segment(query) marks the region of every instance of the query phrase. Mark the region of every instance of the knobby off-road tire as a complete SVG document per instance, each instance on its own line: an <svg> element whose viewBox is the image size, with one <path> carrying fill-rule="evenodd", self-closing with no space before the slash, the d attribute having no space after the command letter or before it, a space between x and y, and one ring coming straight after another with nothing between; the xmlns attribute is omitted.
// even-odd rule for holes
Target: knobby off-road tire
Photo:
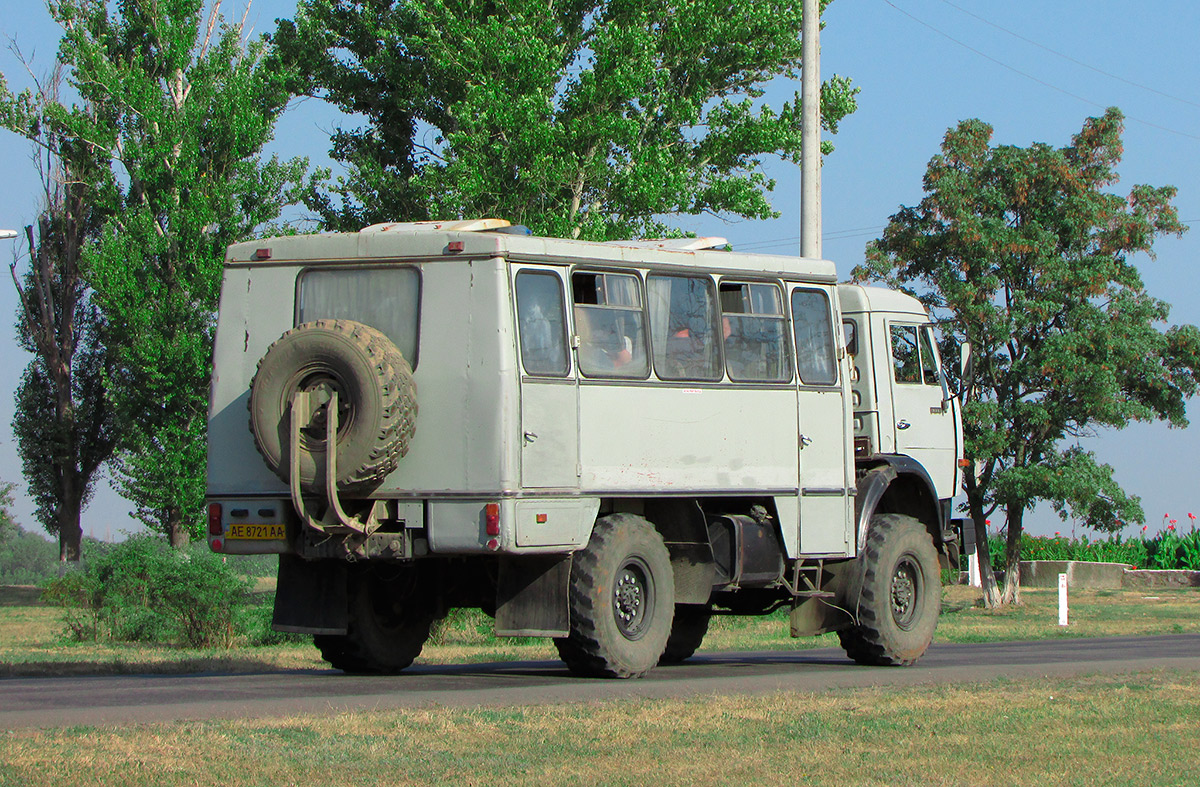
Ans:
<svg viewBox="0 0 1200 787"><path fill-rule="evenodd" d="M914 663L927 649L937 624L941 602L940 568L937 553L929 533L919 521L909 516L894 514L876 514L871 520L866 543L848 599L851 611L856 611L858 624L838 632L841 644L849 657L860 664L906 666Z"/></svg>
<svg viewBox="0 0 1200 787"><path fill-rule="evenodd" d="M316 320L287 331L268 350L258 364L249 399L250 425L258 450L271 470L283 480L289 482L290 458L291 400L296 391L338 392L337 479L338 488L347 491L375 485L395 469L415 433L417 409L416 390L410 365L391 341L376 329L350 320ZM318 407L310 422L300 429L300 483L303 490L321 493L325 487L325 438L327 406Z"/></svg>
<svg viewBox="0 0 1200 787"><path fill-rule="evenodd" d="M712 614L711 609L708 605L678 604L675 608L672 629L663 653L659 660L659 664L675 664L683 662L692 656L702 643L703 639L707 632Z"/></svg>
<svg viewBox="0 0 1200 787"><path fill-rule="evenodd" d="M590 677L630 678L642 676L656 665L663 653L672 628L674 605L673 575L668 552L660 534L643 518L628 514L613 514L597 520L587 547L575 553L572 564L569 595L570 617L570 636L554 640L560 656L573 674Z"/></svg>
<svg viewBox="0 0 1200 787"><path fill-rule="evenodd" d="M351 674L390 674L398 672L409 666L421 652L436 617L434 610L419 604L417 569L410 567L380 566L366 567L350 576L348 591L348 626L346 635L314 635L314 643L331 666Z"/></svg>

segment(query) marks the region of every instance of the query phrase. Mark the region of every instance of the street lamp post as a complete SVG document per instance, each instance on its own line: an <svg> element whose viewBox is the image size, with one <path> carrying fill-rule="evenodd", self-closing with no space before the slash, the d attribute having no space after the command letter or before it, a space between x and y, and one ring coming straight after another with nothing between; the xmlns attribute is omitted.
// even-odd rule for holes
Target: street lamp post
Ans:
<svg viewBox="0 0 1200 787"><path fill-rule="evenodd" d="M0 229L0 239L8 239L17 237L18 232L14 230Z"/></svg>
<svg viewBox="0 0 1200 787"><path fill-rule="evenodd" d="M821 164L820 133L819 0L804 0L802 23L802 111L801 174L801 256L808 258L822 258L821 194L820 171Z"/></svg>

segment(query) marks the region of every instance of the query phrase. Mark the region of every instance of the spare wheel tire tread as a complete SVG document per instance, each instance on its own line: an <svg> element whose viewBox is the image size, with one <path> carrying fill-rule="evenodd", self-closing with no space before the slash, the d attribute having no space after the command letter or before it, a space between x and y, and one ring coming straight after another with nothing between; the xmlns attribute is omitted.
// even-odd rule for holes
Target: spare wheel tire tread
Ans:
<svg viewBox="0 0 1200 787"><path fill-rule="evenodd" d="M374 387L368 407L362 402L353 402L372 423L361 425L356 436L344 435L339 440L338 486L343 492L379 482L394 470L415 432L416 388L408 362L391 341L379 331L356 321L323 319L306 323L284 333L259 360L249 399L250 423L256 447L268 466L284 481L288 481L290 469L288 454L281 432L286 433L287 406L295 387L288 388L303 369L309 349L335 357L338 362L354 366L363 387ZM323 451L314 451L301 458L301 486L310 491L323 491ZM352 466L342 465L347 454L355 454ZM370 447L360 443L371 436ZM342 443L355 440L348 450Z"/></svg>

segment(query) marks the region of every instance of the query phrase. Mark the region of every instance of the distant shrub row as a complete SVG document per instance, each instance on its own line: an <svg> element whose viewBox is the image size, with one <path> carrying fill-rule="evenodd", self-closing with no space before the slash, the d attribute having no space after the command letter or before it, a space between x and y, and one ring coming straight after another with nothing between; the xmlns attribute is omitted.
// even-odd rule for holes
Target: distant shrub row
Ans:
<svg viewBox="0 0 1200 787"><path fill-rule="evenodd" d="M1023 560L1068 560L1122 563L1145 569L1177 569L1200 570L1200 531L1194 530L1185 534L1172 528L1152 537L1140 536L1125 539L1118 535L1103 539L1089 540L1086 536L1076 539L1060 536L1034 536L1024 533L1021 540L1021 556ZM1005 537L1002 533L989 536L989 551L994 571L1003 570L1005 562Z"/></svg>

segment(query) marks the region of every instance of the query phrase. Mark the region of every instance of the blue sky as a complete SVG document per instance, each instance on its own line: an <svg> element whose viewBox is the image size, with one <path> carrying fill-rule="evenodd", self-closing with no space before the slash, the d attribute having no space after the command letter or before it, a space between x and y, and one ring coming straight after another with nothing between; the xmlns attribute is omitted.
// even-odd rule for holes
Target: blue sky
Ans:
<svg viewBox="0 0 1200 787"><path fill-rule="evenodd" d="M1200 293L1200 109L1200 4L1171 0L1133 5L1105 0L1010 0L1004 3L951 0L836 0L826 9L822 45L822 75L848 75L860 89L858 112L843 121L823 170L824 253L845 274L862 259L865 243L880 234L891 213L921 200L921 176L947 129L964 118L979 117L995 127L995 144L1066 143L1087 118L1114 104L1126 114L1125 152L1118 193L1140 183L1177 186L1180 216L1194 228L1181 239L1164 238L1157 244L1157 258L1137 260L1151 293L1173 304L1172 322L1200 322L1194 300ZM1083 442L1113 466L1124 488L1142 498L1151 530L1160 528L1164 512L1185 522L1187 511L1200 512L1200 492L1191 487L1200 464L1200 432L1139 424L1119 432L1104 432ZM710 217L680 217L679 227L771 253L798 253L798 173L792 166L770 161L766 169L779 182L772 200L781 217L771 221L726 222ZM0 283L0 480L22 482L11 430L12 392L27 359L13 341L15 297L11 284ZM0 193L0 228L20 229L36 215L40 189L28 146L15 135L0 131L0 153L5 185ZM59 34L39 0L8 0L0 20L0 36L15 41L40 76L51 66ZM279 126L275 149L285 155L305 155L320 163L337 114L310 100L289 113ZM104 487L84 515L85 532L102 538L135 528L129 504ZM275 18L292 15L291 0L257 0L248 17L258 32L273 29ZM1044 506L1026 521L1034 532L1072 531ZM10 51L2 51L0 68L14 89L28 85L28 76ZM766 99L776 106L798 89L798 84L773 83ZM33 530L32 510L18 487L17 520ZM7 264L18 245L0 240L0 256ZM226 2L227 16L241 16L241 2ZM1189 415L1200 417L1194 400Z"/></svg>

